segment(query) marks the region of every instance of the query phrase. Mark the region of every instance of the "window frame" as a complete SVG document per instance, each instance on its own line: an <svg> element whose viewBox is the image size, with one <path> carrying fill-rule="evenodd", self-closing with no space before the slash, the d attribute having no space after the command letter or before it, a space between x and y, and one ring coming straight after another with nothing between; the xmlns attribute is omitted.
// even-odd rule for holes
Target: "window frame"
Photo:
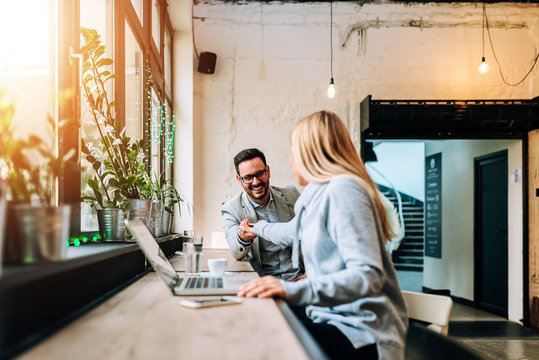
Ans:
<svg viewBox="0 0 539 360"><path fill-rule="evenodd" d="M170 39L170 70L172 75L174 67L173 60L173 45L174 33L168 12L168 4L166 0L158 0L160 13L160 44L155 44L152 34L152 0L143 0L143 22L139 19L131 0L112 0L113 15L112 34L113 44L105 44L113 49L114 71L117 75L114 86L114 93L116 104L117 120L125 127L125 109L126 103L125 90L125 27L127 22L143 54L143 91L142 98L143 106L141 124L143 140L149 143L153 139L149 136L150 124L148 117L151 104L145 97L151 74L151 84L161 104L169 103L173 113L173 76L171 76L171 90L167 93L164 71L164 32L168 32ZM79 86L79 65L70 66L71 53L80 50L80 0L59 0L59 39L58 43L59 89L75 89L73 100L58 109L60 118L77 118L75 126L65 128L58 134L62 141L59 148L60 154L65 154L71 149L75 149L78 155L72 162L75 166L81 164L80 146L81 142L81 90ZM81 232L81 171L79 167L72 167L65 170L59 180L58 189L58 202L73 205L71 224L71 238L92 238L98 231ZM159 161L162 167L166 165L162 140L159 152ZM147 161L147 170L149 173L149 155ZM146 71L148 65L150 72Z"/></svg>

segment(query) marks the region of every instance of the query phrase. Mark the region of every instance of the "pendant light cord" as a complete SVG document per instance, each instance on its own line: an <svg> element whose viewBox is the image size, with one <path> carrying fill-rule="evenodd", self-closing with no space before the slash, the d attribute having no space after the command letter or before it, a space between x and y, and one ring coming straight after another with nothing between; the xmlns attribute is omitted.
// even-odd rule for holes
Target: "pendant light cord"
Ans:
<svg viewBox="0 0 539 360"><path fill-rule="evenodd" d="M506 81L504 76L502 72L501 66L498 59L494 49L490 32L489 24L488 19L486 12L485 4L483 4L483 15L484 21L486 25L487 32L489 39L490 44L493 54L493 55L498 66L499 72L503 82L507 85L510 86L515 86L519 85L527 78L534 68L537 63L539 59L539 51L530 69L523 78L519 82L515 83L510 83Z"/></svg>
<svg viewBox="0 0 539 360"><path fill-rule="evenodd" d="M194 6L196 2L197 1L193 1L192 6L191 21L192 19L192 38L193 46L197 59L199 59L200 58L196 47L194 25Z"/></svg>
<svg viewBox="0 0 539 360"><path fill-rule="evenodd" d="M485 56L484 53L484 47L485 41L484 37L485 25L485 17L486 13L485 8L485 3L482 4L483 9L482 24L482 56L483 60Z"/></svg>
<svg viewBox="0 0 539 360"><path fill-rule="evenodd" d="M333 16L333 1L331 1L330 4L330 67L331 79L333 79L333 49L332 40Z"/></svg>

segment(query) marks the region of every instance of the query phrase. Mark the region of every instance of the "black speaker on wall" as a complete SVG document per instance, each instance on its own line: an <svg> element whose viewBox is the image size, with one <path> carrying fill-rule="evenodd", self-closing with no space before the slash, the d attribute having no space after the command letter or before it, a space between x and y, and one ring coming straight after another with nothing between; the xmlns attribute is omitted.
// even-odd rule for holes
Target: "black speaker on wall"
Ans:
<svg viewBox="0 0 539 360"><path fill-rule="evenodd" d="M215 71L216 60L217 56L215 53L209 52L201 52L199 56L198 72L208 74L213 74Z"/></svg>

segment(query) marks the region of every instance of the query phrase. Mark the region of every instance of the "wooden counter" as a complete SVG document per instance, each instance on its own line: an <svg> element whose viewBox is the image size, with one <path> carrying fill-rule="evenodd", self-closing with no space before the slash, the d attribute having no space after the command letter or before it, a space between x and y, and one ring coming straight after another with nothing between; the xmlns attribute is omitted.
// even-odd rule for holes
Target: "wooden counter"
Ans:
<svg viewBox="0 0 539 360"><path fill-rule="evenodd" d="M155 272L150 272L123 290L61 329L42 342L20 355L20 359L215 359L308 359L309 355L283 315L278 303L272 299L244 299L242 304L211 308L193 309L184 307L179 304L181 297L173 296L168 287L160 280ZM204 249L203 271L207 271L207 258L227 257L227 270L243 275L250 274L257 276L248 262L237 262L230 257L228 250L214 250ZM182 257L176 256L171 261L177 270L183 270Z"/></svg>

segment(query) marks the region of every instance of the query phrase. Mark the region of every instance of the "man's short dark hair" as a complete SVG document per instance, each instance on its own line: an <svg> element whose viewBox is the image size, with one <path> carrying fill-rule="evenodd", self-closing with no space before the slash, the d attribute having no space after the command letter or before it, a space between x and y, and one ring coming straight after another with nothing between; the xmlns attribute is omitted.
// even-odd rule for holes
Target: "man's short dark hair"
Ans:
<svg viewBox="0 0 539 360"><path fill-rule="evenodd" d="M239 176L239 170L238 168L239 164L245 161L253 159L259 157L262 161L265 167L266 165L266 160L264 154L259 150L255 148L251 148L249 149L245 149L239 152L234 158L234 165L237 173Z"/></svg>

